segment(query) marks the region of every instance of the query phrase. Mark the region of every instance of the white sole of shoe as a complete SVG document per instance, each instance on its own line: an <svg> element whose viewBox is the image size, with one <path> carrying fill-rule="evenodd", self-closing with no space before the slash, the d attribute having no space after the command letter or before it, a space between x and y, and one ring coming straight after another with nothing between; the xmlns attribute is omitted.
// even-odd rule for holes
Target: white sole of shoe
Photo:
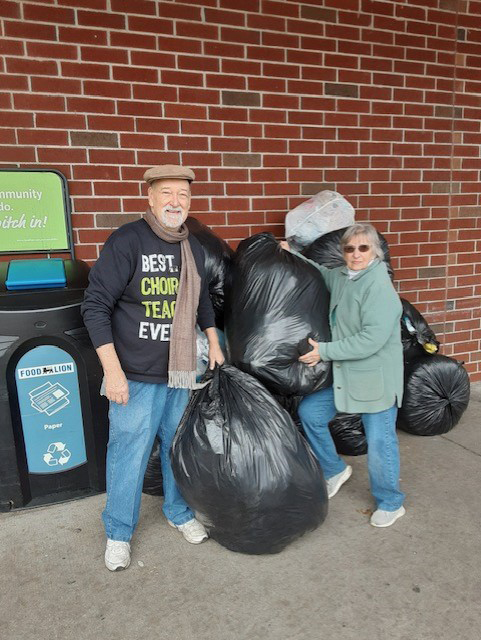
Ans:
<svg viewBox="0 0 481 640"><path fill-rule="evenodd" d="M188 539L184 536L183 536L185 540L191 544L200 544L208 539L209 536L207 534L199 540L196 540ZM177 526L173 523L171 521L167 520L168 524L172 527L178 530L183 535L182 531L179 530Z"/></svg>
<svg viewBox="0 0 481 640"><path fill-rule="evenodd" d="M352 475L353 471L351 465L347 466L344 472L343 473L345 477L342 478L342 482L340 480L334 491L330 494L328 494L328 499L330 499L334 497L343 485Z"/></svg>
<svg viewBox="0 0 481 640"><path fill-rule="evenodd" d="M124 566L119 565L115 565L105 561L105 565L108 570L112 572L119 571L127 569L130 565L130 559L128 563L128 564Z"/></svg>
<svg viewBox="0 0 481 640"><path fill-rule="evenodd" d="M377 528L385 528L390 526L395 523L398 519L405 515L406 511L403 507L393 518L392 520L387 523L383 524L379 524L373 523L371 520L370 523L371 525Z"/></svg>
<svg viewBox="0 0 481 640"><path fill-rule="evenodd" d="M195 540L184 538L188 543L196 545L205 542L208 538L208 536L204 537L200 540Z"/></svg>

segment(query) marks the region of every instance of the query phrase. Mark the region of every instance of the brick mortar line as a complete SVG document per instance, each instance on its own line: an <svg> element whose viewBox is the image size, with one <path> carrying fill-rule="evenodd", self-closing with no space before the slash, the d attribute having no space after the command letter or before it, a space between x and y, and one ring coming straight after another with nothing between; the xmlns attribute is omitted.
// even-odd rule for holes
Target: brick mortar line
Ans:
<svg viewBox="0 0 481 640"><path fill-rule="evenodd" d="M123 29L117 29L101 27L36 21L35 24L61 28L94 31L108 34L145 35L153 36L157 38L174 38L188 39L198 42L211 42L228 45L236 45L244 47L259 47L269 49L279 49L278 45L258 43L241 42L203 37L180 36L175 33L163 33L143 31L133 31L127 27ZM368 45L379 47L409 49L423 51L437 51L446 54L451 52L445 50L427 46L423 47L418 46L374 41L363 41L362 37L356 38L343 38L297 32L280 31L265 29L256 29L232 25L192 22L204 26L215 26L221 28L242 30L248 33L253 32L296 36L303 38L327 40ZM10 35L3 35L5 39L18 41L26 43L33 42L41 42L45 44L56 44L104 48L109 45L95 43L73 42L46 39L26 38ZM405 36L432 39L448 42L458 42L457 36L453 38L435 35L411 34L405 31L397 31L376 28L376 31ZM334 55L354 56L357 54L335 50L319 50L285 46L284 50L315 52ZM25 22L21 19L2 17L3 22ZM373 27L353 27L359 28L360 36L366 31L373 31ZM479 41L462 40L461 43L469 46L470 43L477 45ZM199 55L197 53L177 52L164 52L185 55ZM481 31L481 27L470 27L463 27L472 31ZM137 47L126 47L130 50L153 50ZM350 27L350 25L342 23L335 23L339 27ZM176 19L165 18L176 25ZM364 57L375 57L369 54L363 54ZM205 54L206 57L216 57L209 54ZM436 23L436 25L447 26L442 23ZM120 44L113 48L122 48Z"/></svg>
<svg viewBox="0 0 481 640"><path fill-rule="evenodd" d="M262 93L283 95L291 93L287 91L275 91L267 89L240 89L227 87L222 88L185 84L178 84L139 82L132 80L121 80L113 78L81 77L76 76L10 72L6 71L1 75L17 77L67 79L72 79L89 82L121 84L136 86L170 86L182 89L217 91L224 91L240 93ZM242 77L255 80L282 80L289 82L318 84L351 85L376 89L385 88L393 90L452 94L445 89L439 89L435 87L424 88L407 86L383 84L368 84L364 82L345 82L330 80L315 80L307 78L296 78L280 76L246 75ZM93 65L102 64L108 68L116 67L123 68L127 66L133 69L145 70L166 71L204 75L208 74L223 76L233 75L227 72L196 70L191 71L169 67L148 67L109 63L100 63L85 61L80 62L71 60L67 61L77 64ZM333 66L325 68L343 71L398 76L404 78L411 78L426 77L424 73L415 74L396 71L371 71ZM337 94L324 94L320 96L308 93L299 96L355 100L373 100L373 98L363 98L351 96L341 96ZM447 81L454 78L450 76L427 76L431 79ZM478 95L480 91L456 91L461 95ZM481 84L480 80L462 79L463 82ZM375 98L380 102L390 102L391 99ZM451 106L443 103L426 103L444 106ZM471 105L461 105L460 107L477 108ZM221 105L225 106L245 106L243 105ZM30 58L16 57L21 60ZM51 60L46 57L41 60ZM25 91L17 91L21 93Z"/></svg>
<svg viewBox="0 0 481 640"><path fill-rule="evenodd" d="M205 76L209 75L232 75L232 73L221 70L189 69L167 66L136 65L117 62L94 61L90 60L67 58L61 58L55 59L51 57L8 54L2 54L0 57L18 60L51 61L59 64L63 62L81 65L106 67L110 69L127 67L136 70L149 70L187 73ZM319 80L308 78L274 75L264 76L262 69L259 74L242 74L247 79L265 79L270 80L279 79L288 81L317 83L322 84L353 84L360 86L390 87L394 89L400 89L418 91L436 91L448 93L445 89L409 87L394 85L372 85L361 82L341 82L337 80ZM426 77L425 70L421 72L404 72L396 70L378 70L348 67L336 65L330 66L324 64L323 68L351 73L387 75L406 77L411 78ZM296 63L283 63L266 59L248 58L242 58L223 56L223 58L235 61L257 63L261 65L285 65L291 67L296 66L301 71L305 68L318 68L320 64ZM72 77L76 79L110 82L119 82L141 84L151 84L146 82L140 82L103 78L70 76L60 76L67 78ZM199 87L195 85L173 85L175 86L216 90L246 92L257 92L247 89ZM10 72L5 71L4 75L36 77L58 77L58 75ZM381 58L377 56L372 56L372 60L393 60L399 62L411 63L413 61L397 58ZM449 75L431 75L427 78L434 80L447 80L454 79ZM427 62L422 64L442 67L450 67L450 64ZM462 81L476 83L481 81L471 78L463 78ZM463 69L477 70L478 66L462 66ZM199 54L199 58L219 59ZM129 49L130 52L140 52L148 50L135 50ZM172 55L195 55L177 53ZM149 53L164 53L151 51ZM452 64L453 71L456 66ZM301 49L297 51L306 51ZM412 64L421 64L416 62Z"/></svg>
<svg viewBox="0 0 481 640"><path fill-rule="evenodd" d="M309 24L319 24L332 26L336 28L344 28L373 31L372 30L391 33L399 33L413 37L448 39L444 37L431 34L415 33L370 25L359 25L343 22L325 20L300 16L287 16L282 14L257 12L241 9L228 9L200 6L204 11L200 20L179 17L165 16L161 14L138 14L133 11L101 10L79 6L61 5L54 5L54 8L58 7L72 10L75 15L75 23L50 21L46 20L35 20L35 24L47 25L67 28L88 29L117 32L128 31L134 33L147 33L161 36L176 35L154 32L144 32L130 31L127 23L124 29L112 27L78 24L78 10L93 14L119 15L127 18L131 16L137 18L162 20L176 24L180 22L188 22L194 25L211 26L216 26L220 28L235 29L249 32L254 31L278 33L287 33L276 29L258 28L221 22L209 21L205 19L205 10L222 11L227 13L234 12L247 16L277 18L286 21L297 21ZM417 23L425 25L428 20L427 14L424 18L387 16L379 13L369 13L363 12L364 15L369 15L373 18L385 19L401 23ZM340 7L328 8L338 14L339 11L359 14L359 11ZM5 16L1 18L7 22L18 22L24 21L24 17ZM325 38L327 34L320 35L301 32L293 32L303 36ZM450 29L453 25L440 21L429 24ZM464 26L459 28L480 31L481 27ZM454 17L456 12L437 8L436 11L444 11ZM187 10L196 5L184 5ZM468 12L463 14L466 17L473 15ZM47 8L49 5L39 5ZM309 7L314 5L304 5Z"/></svg>
<svg viewBox="0 0 481 640"><path fill-rule="evenodd" d="M432 119L443 120L451 120L450 116L422 115L414 115L403 113L381 113L346 111L319 109L306 109L299 107L295 109L280 107L247 107L243 105L226 105L219 103L187 103L179 101L168 105L197 106L208 108L239 109L265 111L272 111L289 113L340 114L360 115L359 117ZM74 93L70 94L65 93L53 94L47 91L15 90L8 90L0 93L12 95L49 96L69 99L78 98L93 100L108 100L114 102L138 102L159 103L154 99L126 98L122 97L102 96L95 94ZM220 119L213 122L231 122L251 124L265 124L283 126L291 126L329 128L359 128L359 126L341 125L322 125L309 123L259 122ZM92 111L81 111L74 114L83 115L117 116L122 117L174 120L198 120L206 123L206 118L191 117L185 118L146 115L114 114ZM316 96L312 94L296 94L300 98L307 98L353 100L364 102L389 104L393 100L374 100L370 98L355 98L336 96ZM41 110L15 109L20 113L72 113L65 111L53 111L49 109ZM418 102L404 102L402 104L430 106L450 106L445 104L416 101ZM281 93L275 93L268 91L255 91L264 95L273 96L281 96L292 95L287 92ZM411 129L406 127L399 127L394 130L420 131L424 129L416 127ZM468 118L464 117L453 120L465 120L469 122L479 122L479 118ZM473 107L465 105L459 108L474 109L481 111L481 107ZM429 129L428 131L447 132L452 129ZM461 130L454 133L480 133L480 131L465 131ZM373 127L366 126L362 129L375 129L384 127ZM56 76L33 76L42 77L56 78ZM148 84L144 86L152 86Z"/></svg>
<svg viewBox="0 0 481 640"><path fill-rule="evenodd" d="M70 62L80 64L90 65L130 67L142 69L155 68L159 70L181 71L192 73L217 73L226 75L230 72L198 69L180 69L176 67L162 66L155 67L114 62L86 60L82 58L56 58L45 56L9 53L2 53L0 57L6 57L23 60L48 60L60 62ZM246 58L222 56L222 58L236 61L285 66L302 68L307 67L319 68L318 63L276 61L259 58L244 57ZM432 65L442 67L449 67L451 64L431 61L419 61L403 58L384 57L377 55L365 55L361 56L352 54L334 53L334 55L348 55L352 57L376 60L385 60L410 64ZM147 49L126 48L128 52L139 53L145 52L179 56L197 57L210 60L219 60L219 57L208 54L198 54L187 52L169 52ZM424 74L404 73L393 70L379 70L338 66L325 66L329 69L347 70L353 72L393 74L417 76ZM82 46L96 47L100 50L105 50L109 45L83 45L79 43L70 43L47 41L38 41L21 39L20 42L35 42L35 43L81 47ZM297 52L316 52L314 50L300 48L285 48ZM476 70L478 66L474 65L463 65L463 68ZM430 50L449 54L450 52L438 49ZM258 78L259 76L246 74L246 77ZM442 79L450 76L437 76ZM479 54L473 57L481 58ZM285 79L300 79L289 77ZM419 49L419 51L426 51L426 49ZM330 52L319 52L329 54ZM360 41L351 41L355 43ZM462 54L467 56L470 54Z"/></svg>
<svg viewBox="0 0 481 640"><path fill-rule="evenodd" d="M176 106L180 104L184 107L197 106L208 108L239 109L257 112L268 111L283 112L287 114L308 113L319 114L319 113L336 115L343 114L356 115L360 117L433 119L440 120L451 120L453 116L421 115L415 115L403 113L382 113L329 110L325 109L316 109L273 107L253 107L242 105L226 105L219 103L205 103L169 102L164 104ZM127 98L107 96L101 96L94 94L55 94L45 91L32 92L31 90L8 90L0 93L15 95L44 95L63 98L85 98L91 100L109 100L115 102L138 102L139 98ZM123 117L175 120L197 120L205 122L205 118L195 117L171 117L152 115L112 114L108 113L83 111L85 112L74 112L80 115L101 115L106 117L116 115ZM315 96L311 94L297 94L299 98L318 99L335 99L352 100L377 104L382 103L390 104L393 100L374 100L370 98L354 98L334 96ZM438 103L418 102L404 102L403 104L415 106L421 105L426 106L450 106ZM309 123L279 123L274 124L297 126L325 127L325 125ZM289 93L273 93L268 91L258 92L266 95L283 97ZM462 117L453 119L479 122L479 118L470 118ZM481 107L473 107L465 105L465 109L473 109L481 112ZM19 112L37 113L27 109L15 109ZM159 103L155 100L143 99L140 101ZM65 113L49 109L48 113ZM433 131L450 131L450 129L433 129ZM228 119L221 119L214 122L232 121ZM342 127L350 128L350 125L342 125ZM468 131L468 133L480 133L476 131ZM244 122L236 119L231 122ZM339 128L339 126L331 125L330 127ZM255 122L246 122L250 124L258 124ZM463 131L455 131L455 133L463 133ZM403 130L404 126L398 129Z"/></svg>
<svg viewBox="0 0 481 640"><path fill-rule="evenodd" d="M403 234L434 232L443 232L446 230L436 228L434 229L402 230L391 231L388 233L398 234L402 233ZM109 180L103 179L97 179L73 178L73 182L87 182L92 184L110 182ZM229 167L222 166L218 167L212 167L215 169L252 169L253 167ZM71 166L81 166L94 164L104 166L103 163L76 163ZM366 182L379 184L392 181L388 179L389 180L370 180ZM208 180L208 184L224 184L225 181L217 180ZM245 184L245 181L241 180L229 180L229 184ZM255 167L261 169L286 169L286 167ZM137 180L124 180L121 182L128 184L136 184ZM291 194L287 196L264 196L267 197L293 197L296 195L304 195L302 194ZM429 209L444 208L443 204L434 206L430 205ZM444 218L425 218L422 220L440 220ZM454 242L468 242L472 239L468 238L464 240L458 240ZM220 197L215 195L210 196L193 196L198 198L209 197ZM382 194L389 196L406 195L394 193L392 194ZM474 208L480 208L480 205L460 205L463 206L471 206ZM455 253L471 253L471 251L459 251ZM411 182L408 184L421 184L422 180L418 182ZM370 194L363 194L352 194L355 195L361 195L369 197ZM287 167L293 169L300 169L303 167ZM294 184L302 185L305 183L303 182L297 182ZM244 197L241 195L229 196L227 197ZM469 215L464 217L460 219L470 219ZM437 195L439 194L424 194L422 195ZM74 196L75 197L85 197L81 195ZM137 166L135 165L121 165L124 166ZM337 183L346 182L337 180ZM243 196L246 197L259 197L257 196ZM381 206L380 209L384 209L386 207ZM390 207L396 209L400 207ZM277 184L275 181L271 184ZM467 192L470 193L478 193L477 192ZM422 194L413 194L417 196ZM121 196L125 198L130 196ZM368 208L377 208L372 206ZM392 222L396 222L396 220L391 220ZM442 252L438 255L444 255ZM444 219L447 220L448 216ZM119 165L111 165L115 166ZM431 254L435 255L439 254Z"/></svg>
<svg viewBox="0 0 481 640"><path fill-rule="evenodd" d="M122 47L118 45L114 47L104 44L47 40L28 39L3 36L5 39L17 41L28 44L32 43L50 45L59 45L77 47L88 47L103 50L110 48L125 50L129 52L144 52L199 57L209 59L220 59L217 55L180 51L167 51L156 49L136 47ZM417 60L406 58L391 57L375 55L370 53L356 54L337 51L330 51L305 48L301 46L295 47L284 46L285 51L299 52L326 55L344 56L354 58L361 58L371 60L386 60L416 64L441 66L446 67L450 64L435 61ZM301 63L286 61L271 60L246 56L242 57L236 56L223 55L222 59L236 60L263 63L294 66L307 66L318 67L318 63ZM451 50L446 50L433 47L409 47L402 45L377 45L381 46L404 49L411 49L422 52L435 52L447 55L451 54ZM55 60L55 58L40 56L22 55L5 53L1 55L18 58L46 59ZM58 60L73 61L98 64L116 64L115 62L93 61L60 57ZM219 40L191 39L196 42L211 42L228 45L240 43ZM278 50L280 46L270 45L243 45L238 46L253 46L267 49ZM366 69L353 69L349 67L339 67L354 70L361 70L365 72L382 73L390 73L389 71ZM341 40L342 42L354 44L367 44L358 39L356 40ZM481 57L479 54L471 54L467 53L462 55L474 57ZM446 39L447 42L458 42L455 39L451 40ZM475 65L466 67L476 69ZM326 68L340 68L334 66ZM479 44L477 41L472 44ZM138 35L143 35L140 31Z"/></svg>
<svg viewBox="0 0 481 640"><path fill-rule="evenodd" d="M299 169L325 171L376 171L376 168L361 168L354 166L330 167L326 168L322 167L282 166L251 166L237 165L233 166L215 165L198 165L210 168L238 169L301 170ZM118 152L125 151L131 151L140 152L151 151L153 149L124 146L115 147L64 145L56 143L49 144L41 143L32 144L24 143L18 144L19 148L54 148L64 150L68 149ZM272 156L283 155L287 152L278 152L220 151L212 150L167 148L156 150L160 153L178 152L183 153L197 153L251 155ZM479 192L475 190L456 192L448 191L444 193L422 191L418 193L380 193L368 194L360 193L355 195L377 196L381 197L389 195L396 196L447 196L451 194L458 196L465 196ZM62 132L65 130L32 127L24 128L19 127L14 131L43 131ZM431 159L451 157L447 155L437 155L421 156L417 154L400 156L404 158L409 159L421 157ZM87 163L78 161L67 163L73 166L88 164L94 164L118 166L118 163L92 162ZM399 179L394 180L396 184L424 184L423 178L413 181ZM320 142L319 138L289 138L295 142ZM367 154L360 157L371 158L392 157L388 154ZM308 158L326 154L302 152L296 155ZM377 179L371 179L364 182L380 184L393 181L391 179L382 180ZM329 154L329 157L351 157L351 152ZM161 133L149 132L141 133L129 132L134 135L166 135ZM435 205L426 205L430 208L442 208L449 205L437 204ZM432 181L436 184L446 182L446 178ZM458 206L480 207L478 204L457 205ZM8 144L0 144L0 148L12 147ZM353 182L350 180L336 180L336 182ZM461 218L470 218L470 216L456 216L456 219ZM135 163L131 164L126 163L122 166L136 166ZM437 170L432 167L424 169L428 171ZM469 159L474 156L456 156ZM267 138L271 140L282 140L282 138ZM265 140L266 138L259 137L251 139ZM473 171L470 169L461 169L457 171ZM445 143L427 143L433 145L437 144L441 145ZM464 144L461 146L481 146ZM393 143L397 144L413 144L411 143ZM222 135L212 137L222 138ZM182 137L179 133L176 137Z"/></svg>
<svg viewBox="0 0 481 640"><path fill-rule="evenodd" d="M115 131L105 128L99 129L42 127L35 126L16 126L0 127L17 131L29 131L33 130L66 133L115 133L121 135L148 136L156 135L179 138L186 137L211 139L216 138L223 138L223 134L198 134L167 133L163 131ZM398 145L445 146L450 142L438 142L434 141L426 142L396 141L383 141L367 140L360 143L358 139L344 139L340 140L328 138L308 137L302 137L282 138L262 135L258 136L232 136L232 140L246 139L263 141L268 140L273 140L301 142L318 142L320 147L325 142L339 145L346 144L375 144ZM55 144L46 146L57 146L65 148L123 149L146 150L135 147L115 147L99 145L61 145ZM212 153L224 153L272 155L284 155L285 152L269 151L238 151L220 150ZM417 170L415 169L383 168L371 167L362 168L356 167L343 167L341 168L371 171L390 171ZM393 151L385 153L377 152L362 154L362 157L372 158L391 157ZM338 151L334 153L321 153L325 157L352 156L352 151ZM451 154L425 154L422 158L442 158L451 157ZM365 127L351 128L355 130L378 131L387 127ZM455 146L470 147L479 147L481 143L475 143L459 142ZM388 130L415 132L419 129L396 128L392 127ZM399 179L395 182L416 184L422 180L411 180ZM298 156L316 156L320 153L312 152L298 152ZM280 126L279 123L262 122L264 123L254 123L262 126ZM420 157L419 154L408 154L401 156L405 158ZM476 170L471 168L455 170L462 172L471 172ZM445 178L441 177L431 182L446 182ZM461 155L456 157L469 159L474 157ZM195 149L179 149L181 151L200 151ZM339 130L350 129L347 127L335 127ZM424 168L419 170L432 171L433 169ZM372 180L380 183L386 180ZM178 149L167 149L165 151L174 151ZM27 144L21 146L40 146ZM464 192L455 192L457 196ZM463 182L455 179L454 183ZM446 195L441 192L435 195ZM217 121L221 123L228 121Z"/></svg>
<svg viewBox="0 0 481 640"><path fill-rule="evenodd" d="M444 89L428 88L383 84L368 84L362 81L356 81L347 82L336 80L318 80L307 78L298 78L275 75L265 76L261 74L253 75L246 74L242 76L248 80L283 80L287 82L297 82L319 84L351 85L378 89L383 88L389 88L393 90L404 90L426 92L451 93ZM231 72L208 70L192 70L170 67L135 66L118 63L107 63L87 61L78 61L65 58L64 62L85 65L103 66L110 69L127 67L139 71L148 70L187 73L198 75L231 76ZM130 84L135 85L156 86L154 82L138 82L134 80L121 80L113 78L103 78L84 76L56 74L57 75L11 72L5 70L2 75L16 77L74 79L81 81ZM452 76L428 76L424 73L409 73L398 71L376 71L334 66L330 67L324 66L324 68L340 71L348 71L353 73L387 75L411 78L427 78L435 80L453 80ZM226 91L242 93L276 93L275 91L258 89L223 88L184 84L173 84L157 82L159 86L172 86L180 88L203 89L214 91ZM327 94L320 97L326 97L363 100L369 99L349 96L340 96L336 94ZM22 60L55 61L50 58L37 58L21 56L16 56L15 59ZM481 80L463 79L462 82L481 84ZM477 96L480 92L469 92L463 91L457 93ZM381 102L391 100L379 98ZM277 64L266 61L262 61L268 64ZM248 62L254 61L248 58ZM315 94L305 94L311 96ZM311 65L316 67L320 65Z"/></svg>

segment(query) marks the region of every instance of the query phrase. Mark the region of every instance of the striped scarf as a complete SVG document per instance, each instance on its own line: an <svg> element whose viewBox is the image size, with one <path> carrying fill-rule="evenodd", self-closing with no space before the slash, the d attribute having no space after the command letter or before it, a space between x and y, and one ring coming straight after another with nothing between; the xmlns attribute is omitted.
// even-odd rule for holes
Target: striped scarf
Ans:
<svg viewBox="0 0 481 640"><path fill-rule="evenodd" d="M149 207L144 218L154 233L163 240L169 243L181 243L181 268L179 286L172 325L168 369L168 387L196 389L196 333L195 328L201 285L201 279L198 273L188 238L189 230L184 224L177 229L167 230L162 227Z"/></svg>

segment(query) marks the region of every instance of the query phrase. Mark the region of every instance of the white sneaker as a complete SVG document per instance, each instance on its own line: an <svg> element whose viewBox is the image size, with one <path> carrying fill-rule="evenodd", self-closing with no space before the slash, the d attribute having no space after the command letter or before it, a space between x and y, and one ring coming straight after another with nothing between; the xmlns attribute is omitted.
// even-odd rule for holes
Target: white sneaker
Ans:
<svg viewBox="0 0 481 640"><path fill-rule="evenodd" d="M345 469L341 472L330 478L326 482L327 486L328 498L332 498L339 490L344 483L351 477L352 473L352 467L348 464Z"/></svg>
<svg viewBox="0 0 481 640"><path fill-rule="evenodd" d="M377 509L372 515L370 521L370 525L377 527L386 527L391 526L394 522L405 514L405 509L402 505L400 508L394 511L388 511Z"/></svg>
<svg viewBox="0 0 481 640"><path fill-rule="evenodd" d="M186 541L192 544L199 544L208 538L208 534L206 530L202 524L194 518L189 521L185 523L180 525L175 525L172 521L168 520L169 525L179 530L182 534Z"/></svg>
<svg viewBox="0 0 481 640"><path fill-rule="evenodd" d="M125 569L130 565L131 557L130 548L130 544L127 542L108 539L107 542L105 554L105 566L111 571L115 571Z"/></svg>

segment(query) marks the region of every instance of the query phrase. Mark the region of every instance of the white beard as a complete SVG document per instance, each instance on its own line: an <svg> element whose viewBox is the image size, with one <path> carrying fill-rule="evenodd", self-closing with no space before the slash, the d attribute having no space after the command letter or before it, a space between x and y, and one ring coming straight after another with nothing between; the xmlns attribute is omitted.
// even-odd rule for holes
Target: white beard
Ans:
<svg viewBox="0 0 481 640"><path fill-rule="evenodd" d="M183 221L183 214L182 210L178 211L170 211L170 207L165 207L161 212L161 222L166 228L173 229L180 227Z"/></svg>

